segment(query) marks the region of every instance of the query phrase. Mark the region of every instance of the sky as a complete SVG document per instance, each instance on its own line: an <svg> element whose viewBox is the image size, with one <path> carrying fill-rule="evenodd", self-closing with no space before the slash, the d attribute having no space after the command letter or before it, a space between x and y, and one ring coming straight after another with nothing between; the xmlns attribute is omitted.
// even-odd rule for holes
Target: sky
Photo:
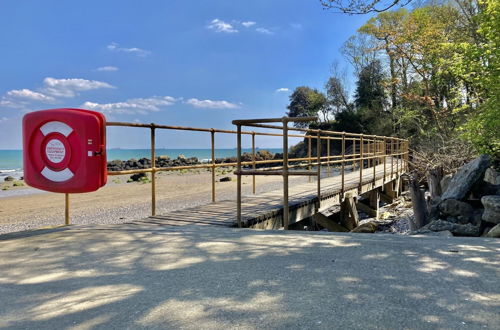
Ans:
<svg viewBox="0 0 500 330"><path fill-rule="evenodd" d="M349 16L322 9L319 0L251 0L174 1L152 0L134 1L0 0L0 149L22 149L21 118L29 111L69 107L96 110L104 113L108 121L122 121L208 128L235 129L231 122L235 119L281 117L285 114L291 92L298 86L304 85L322 89L329 76L332 63L337 60L342 67L348 65L339 52L340 46L370 17L361 15ZM113 127L108 129L108 148L148 148L149 134L147 129ZM156 146L167 148L208 148L210 139L206 133L160 131ZM216 135L216 147L221 148L235 148L235 135ZM280 147L280 138L257 138L258 147Z"/></svg>

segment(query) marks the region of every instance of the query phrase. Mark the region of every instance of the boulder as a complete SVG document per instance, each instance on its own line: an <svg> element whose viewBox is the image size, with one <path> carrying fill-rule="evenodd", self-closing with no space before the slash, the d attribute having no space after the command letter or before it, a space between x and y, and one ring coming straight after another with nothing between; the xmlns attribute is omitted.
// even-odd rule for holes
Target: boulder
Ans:
<svg viewBox="0 0 500 330"><path fill-rule="evenodd" d="M500 238L500 224L497 224L497 225L490 229L486 235L486 237L495 238Z"/></svg>
<svg viewBox="0 0 500 330"><path fill-rule="evenodd" d="M232 178L230 177L223 177L219 179L219 182L228 182L232 181Z"/></svg>
<svg viewBox="0 0 500 330"><path fill-rule="evenodd" d="M442 231L449 231L456 236L472 236L476 237L481 235L479 226L475 226L471 224L465 224L467 225L452 223L447 221L441 220L435 220L422 228L437 232Z"/></svg>
<svg viewBox="0 0 500 330"><path fill-rule="evenodd" d="M442 198L443 200L450 199L462 200L467 198L472 188L483 176L490 163L490 158L486 155L481 155L481 156L468 163L461 167L451 180L445 192L443 193Z"/></svg>
<svg viewBox="0 0 500 330"><path fill-rule="evenodd" d="M485 173L484 180L484 181L493 185L500 185L500 172L492 168L488 168Z"/></svg>
<svg viewBox="0 0 500 330"><path fill-rule="evenodd" d="M457 217L460 223L466 223L470 221L472 215L474 210L473 210L472 206L467 203L454 199L448 199L443 201L439 205L439 209L443 215L444 214L448 216Z"/></svg>
<svg viewBox="0 0 500 330"><path fill-rule="evenodd" d="M441 191L444 192L446 191L453 176L451 175L453 174L447 174L441 179L440 183Z"/></svg>
<svg viewBox="0 0 500 330"><path fill-rule="evenodd" d="M131 175L130 180L135 181L140 181L142 178L147 177L146 173L138 173Z"/></svg>
<svg viewBox="0 0 500 330"><path fill-rule="evenodd" d="M372 222L367 222L351 230L351 232L356 233L374 233L376 230L378 226L376 223Z"/></svg>
<svg viewBox="0 0 500 330"><path fill-rule="evenodd" d="M500 195L488 195L490 196L485 196L481 198L481 201L484 206L484 212L482 216L482 220L488 222L498 224L500 223Z"/></svg>
<svg viewBox="0 0 500 330"><path fill-rule="evenodd" d="M7 182L11 181L15 181L15 178L11 176L6 176L8 177L5 177L4 181Z"/></svg>

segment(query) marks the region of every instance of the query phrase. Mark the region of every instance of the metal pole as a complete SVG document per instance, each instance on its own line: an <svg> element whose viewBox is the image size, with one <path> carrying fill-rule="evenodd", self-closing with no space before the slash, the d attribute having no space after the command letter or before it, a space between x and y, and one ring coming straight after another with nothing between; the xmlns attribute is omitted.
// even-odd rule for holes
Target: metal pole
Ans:
<svg viewBox="0 0 500 330"><path fill-rule="evenodd" d="M390 151L391 157L391 180L393 179L394 167L393 165L394 161L393 162L394 158L393 159L394 150L393 139L391 136L390 140L391 146L390 144L391 149L391 153Z"/></svg>
<svg viewBox="0 0 500 330"><path fill-rule="evenodd" d="M386 181L386 156L387 152L386 145L386 139L384 136L383 141L383 162L384 170L383 174L384 176L383 183L387 182Z"/></svg>
<svg viewBox="0 0 500 330"><path fill-rule="evenodd" d="M341 150L342 154L341 173L341 186L342 198L343 200L344 188L344 181L345 157L345 132L343 132L342 135L342 145Z"/></svg>
<svg viewBox="0 0 500 330"><path fill-rule="evenodd" d="M252 132L252 160L253 162L252 167L254 171L256 169L256 165L255 160L256 162L255 145L255 132ZM256 177L254 174L252 179L253 181L253 194L256 194Z"/></svg>
<svg viewBox="0 0 500 330"><path fill-rule="evenodd" d="M152 170L151 174L152 180L152 188L151 192L152 208L151 212L152 216L156 216L156 178L155 174L156 166L155 140L155 124L151 122L151 158Z"/></svg>
<svg viewBox="0 0 500 330"><path fill-rule="evenodd" d="M331 174L330 165L330 144L331 140L329 139L327 139L327 162L328 176L332 175Z"/></svg>
<svg viewBox="0 0 500 330"><path fill-rule="evenodd" d="M242 204L241 187L242 182L241 179L241 126L239 123L237 126L237 223L239 228L243 227L242 226L241 219L242 221L242 207L241 202Z"/></svg>
<svg viewBox="0 0 500 330"><path fill-rule="evenodd" d="M215 183L215 132L213 128L211 130L211 152L212 174L212 201L214 204L216 200Z"/></svg>
<svg viewBox="0 0 500 330"><path fill-rule="evenodd" d="M311 166L312 148L312 138L309 134L308 139L308 170L311 171ZM311 182L311 176L309 176L308 181L309 182Z"/></svg>
<svg viewBox="0 0 500 330"><path fill-rule="evenodd" d="M320 130L318 130L317 137L317 159L318 163L317 172L317 197L318 199L317 209L318 213L321 205L321 141ZM315 227L314 220L313 218L313 227Z"/></svg>
<svg viewBox="0 0 500 330"><path fill-rule="evenodd" d="M288 231L289 223L289 206L288 193L289 195L288 186L288 122L286 117L283 117L283 205L283 219L284 229Z"/></svg>
<svg viewBox="0 0 500 330"><path fill-rule="evenodd" d="M396 159L396 173L399 177L399 156L400 158L399 153L400 153L399 150L400 149L399 146L399 141L396 141L396 156L397 154Z"/></svg>
<svg viewBox="0 0 500 330"><path fill-rule="evenodd" d="M376 150L375 137L372 146L372 155L371 153L372 160L371 164L373 168L373 184L375 184L376 176L376 156Z"/></svg>
<svg viewBox="0 0 500 330"><path fill-rule="evenodd" d="M360 170L359 183L359 187L363 186L362 185L363 167L364 166L363 153L364 145L363 134L361 134L360 141Z"/></svg>
<svg viewBox="0 0 500 330"><path fill-rule="evenodd" d="M70 207L69 202L70 204L69 198L69 194L67 193L65 193L65 225L69 225L70 223L69 209Z"/></svg>
<svg viewBox="0 0 500 330"><path fill-rule="evenodd" d="M355 168L355 163L354 159L356 158L356 142L354 138L353 139L353 153L352 160L353 158L352 163L352 172L354 172Z"/></svg>

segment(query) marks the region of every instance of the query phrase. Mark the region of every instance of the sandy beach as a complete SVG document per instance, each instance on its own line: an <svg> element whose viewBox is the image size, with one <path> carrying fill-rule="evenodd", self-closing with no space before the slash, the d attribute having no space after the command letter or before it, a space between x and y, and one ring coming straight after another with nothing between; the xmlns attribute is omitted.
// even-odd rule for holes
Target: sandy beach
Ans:
<svg viewBox="0 0 500 330"><path fill-rule="evenodd" d="M109 176L107 185L96 192L70 195L70 215L72 224L101 224L122 223L144 218L150 215L151 203L150 205L151 183L134 182L126 183L130 176ZM60 194L44 192L25 186L13 187L13 182L1 183L0 189L7 186L7 190L0 190L0 234L5 233L60 225L64 223L64 195ZM186 172L177 171L167 172L157 173L157 214L196 205L207 204L211 202L211 173L207 170ZM236 177L230 173L224 173L218 172L216 186L216 200L234 200L236 193ZM282 188L282 178L277 176L256 176L257 186L257 193ZM252 177L243 177L243 194L252 194ZM296 184L308 179L303 177L297 177L292 179L290 184ZM225 182L218 182L221 177L231 177L233 181Z"/></svg>

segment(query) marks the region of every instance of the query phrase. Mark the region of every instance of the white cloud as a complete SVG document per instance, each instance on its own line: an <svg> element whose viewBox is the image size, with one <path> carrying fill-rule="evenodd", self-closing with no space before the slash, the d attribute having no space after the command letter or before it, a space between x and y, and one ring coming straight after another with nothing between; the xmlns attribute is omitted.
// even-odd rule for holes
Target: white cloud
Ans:
<svg viewBox="0 0 500 330"><path fill-rule="evenodd" d="M273 32L268 29L260 27L258 28L255 29L255 30L260 33L270 35L274 34Z"/></svg>
<svg viewBox="0 0 500 330"><path fill-rule="evenodd" d="M31 101L51 102L55 101L55 98L51 96L48 96L44 94L27 89L23 89L19 90L12 90L7 92L6 94L7 98L23 99Z"/></svg>
<svg viewBox="0 0 500 330"><path fill-rule="evenodd" d="M151 54L151 52L147 50L142 49L135 47L129 48L119 47L118 43L112 42L107 47L107 49L111 51L122 52L133 54L141 57L145 57Z"/></svg>
<svg viewBox="0 0 500 330"><path fill-rule="evenodd" d="M288 92L290 91L289 88L279 88L275 91L276 93L283 92Z"/></svg>
<svg viewBox="0 0 500 330"><path fill-rule="evenodd" d="M245 27L248 28L256 24L256 22L252 21L248 21L240 23Z"/></svg>
<svg viewBox="0 0 500 330"><path fill-rule="evenodd" d="M198 108L222 109L235 109L240 107L239 105L227 101L221 100L222 101L208 100L201 100L194 98L192 98L184 102Z"/></svg>
<svg viewBox="0 0 500 330"><path fill-rule="evenodd" d="M207 26L208 29L212 29L216 32L231 33L236 33L239 31L233 27L234 26L230 24L216 18L217 19L212 20Z"/></svg>
<svg viewBox="0 0 500 330"><path fill-rule="evenodd" d="M6 117L0 117L0 123L3 122L7 121L9 119Z"/></svg>
<svg viewBox="0 0 500 330"><path fill-rule="evenodd" d="M95 70L99 71L103 71L107 72L114 71L118 71L118 68L114 66L102 66L104 67L100 67Z"/></svg>
<svg viewBox="0 0 500 330"><path fill-rule="evenodd" d="M301 23L291 23L290 25L293 29L297 30L301 30L303 27Z"/></svg>
<svg viewBox="0 0 500 330"><path fill-rule="evenodd" d="M161 108L173 105L176 101L176 99L170 96L165 96L161 97L141 98L130 99L123 102L111 103L105 103L103 104L91 102L86 102L81 105L82 108L94 110L109 114L146 114L149 112L155 112L160 111Z"/></svg>
<svg viewBox="0 0 500 330"><path fill-rule="evenodd" d="M105 82L93 80L79 79L75 78L71 79L57 79L48 77L43 80L44 86L42 90L46 93L51 95L55 97L63 97L67 98L76 96L78 92L91 90L105 88L115 88L115 87Z"/></svg>

